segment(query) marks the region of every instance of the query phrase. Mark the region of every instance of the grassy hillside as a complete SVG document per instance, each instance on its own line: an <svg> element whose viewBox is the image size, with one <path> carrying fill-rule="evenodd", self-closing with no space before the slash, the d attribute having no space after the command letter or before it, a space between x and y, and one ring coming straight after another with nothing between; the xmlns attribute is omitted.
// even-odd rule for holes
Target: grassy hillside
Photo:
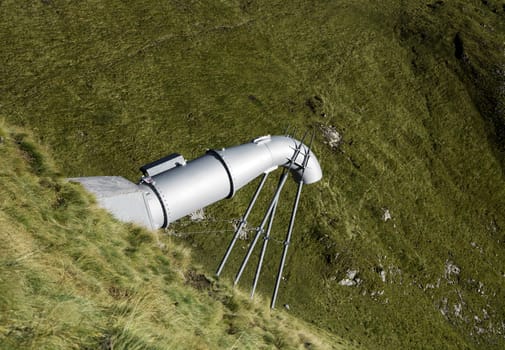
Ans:
<svg viewBox="0 0 505 350"><path fill-rule="evenodd" d="M355 346L279 311L271 314L263 301L252 303L238 291L233 291L224 284L207 278L191 261L189 251L165 236L115 222L101 210L96 209L91 200L77 185L68 183L57 175L45 154L22 133L0 126L0 238L3 242L0 249L0 349L7 349L291 349L351 349Z"/></svg>
<svg viewBox="0 0 505 350"><path fill-rule="evenodd" d="M348 339L358 339L366 348L505 348L505 107L505 11L503 1L453 0L449 1L353 0L331 1L162 1L107 1L70 2L52 0L27 2L7 1L0 2L0 109L8 122L28 128L50 149L63 176L120 175L136 180L139 166L175 151L192 160L206 149L234 145L266 133L281 133L287 125L317 129L315 152L321 160L325 176L320 183L305 187L279 303L290 305L290 312ZM206 221L183 220L169 228L190 248L209 275L215 270L231 233L232 221L242 214L256 184L252 184L230 199L206 209ZM272 245L260 291L265 296L270 294L281 244ZM293 193L282 196L275 236L282 239ZM332 127L344 137L339 147L330 147L322 131ZM246 271L241 287L247 290L252 271ZM354 286L340 285L355 270ZM235 267L241 259L237 251L230 264ZM235 271L228 267L225 280ZM383 220L387 210L392 219Z"/></svg>

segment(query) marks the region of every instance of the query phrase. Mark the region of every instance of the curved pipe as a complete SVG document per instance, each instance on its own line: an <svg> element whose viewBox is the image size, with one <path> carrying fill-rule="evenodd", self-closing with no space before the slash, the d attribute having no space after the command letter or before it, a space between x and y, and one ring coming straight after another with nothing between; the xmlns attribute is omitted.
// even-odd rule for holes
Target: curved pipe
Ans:
<svg viewBox="0 0 505 350"><path fill-rule="evenodd" d="M317 182L322 178L321 168L315 155L311 151L305 171L302 171L303 163L308 147L302 144L297 157L291 162L301 141L287 136L263 136L248 143L228 148L207 151L205 155L186 163L181 155L172 155L142 167L144 176L135 189L138 199L133 199L134 195L130 195L128 201L137 203L131 204L131 208L145 207L146 214L139 214L138 208L133 211L126 208L126 187L132 190L131 183L115 191L121 195L105 195L100 187L96 185L99 178L102 183L108 182L103 177L70 179L81 183L89 190L97 195L99 203L122 221L132 221L154 229L167 226L172 222L197 210L225 198L231 198L235 192L263 173L271 172L280 166L289 167L296 181L302 181L306 184ZM115 187L108 183L107 190L111 193L110 188Z"/></svg>
<svg viewBox="0 0 505 350"><path fill-rule="evenodd" d="M212 150L211 153L216 154L227 168L230 175L232 188L230 193L230 197L239 189L262 173L269 172L275 169L279 166L290 167L290 160L294 157L296 148L300 145L300 141L290 137L284 136L264 136L254 140L249 143L220 150ZM302 164L308 150L307 146L301 144L301 150L293 161L290 169L298 182L301 180L306 184L310 184L319 181L322 176L322 171L315 155L310 150L310 157L305 172L302 172Z"/></svg>

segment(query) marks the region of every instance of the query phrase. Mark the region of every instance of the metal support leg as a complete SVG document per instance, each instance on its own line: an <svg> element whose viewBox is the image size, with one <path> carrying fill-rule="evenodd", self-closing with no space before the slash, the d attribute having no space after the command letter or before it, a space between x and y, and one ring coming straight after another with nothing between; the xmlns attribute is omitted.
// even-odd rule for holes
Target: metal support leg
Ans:
<svg viewBox="0 0 505 350"><path fill-rule="evenodd" d="M216 273L216 276L220 276L227 260L228 260L230 254L237 240L240 233L247 221L247 219L264 185L268 175L268 173L265 173L262 178L252 198L246 211L242 217L239 225L236 230L233 238L229 245Z"/></svg>
<svg viewBox="0 0 505 350"><path fill-rule="evenodd" d="M254 279L252 287L251 296L250 294L251 300L254 296L255 292L261 271L264 258L268 242L270 238L270 234L273 224L273 222L275 215L277 204L278 201L276 201L273 208L270 216L267 230L265 235L263 244Z"/></svg>
<svg viewBox="0 0 505 350"><path fill-rule="evenodd" d="M293 210L291 216L286 239L284 243L284 247L280 264L276 282L272 298L271 305L271 309L275 308L275 305L279 287L282 277L283 270L285 263L286 258L289 245L291 241L292 230L294 225L297 210L303 184L303 181L300 181L299 184L294 204Z"/></svg>

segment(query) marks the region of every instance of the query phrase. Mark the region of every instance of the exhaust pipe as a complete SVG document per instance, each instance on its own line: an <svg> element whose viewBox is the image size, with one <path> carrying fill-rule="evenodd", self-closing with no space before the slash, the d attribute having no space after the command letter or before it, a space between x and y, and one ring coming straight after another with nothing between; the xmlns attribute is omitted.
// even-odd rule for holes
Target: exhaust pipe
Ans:
<svg viewBox="0 0 505 350"><path fill-rule="evenodd" d="M81 177L68 179L81 184L97 197L98 204L110 212L118 219L125 222L134 222L150 229L166 228L170 223L195 211L225 198L231 198L241 188L261 174L266 174L280 167L284 167L290 170L296 182L307 184L315 183L322 178L322 171L317 159L310 149L299 141L289 136L268 136L255 138L252 142L232 147L207 151L205 155L188 162L180 154L173 154L141 167L143 176L137 185L121 177L113 176Z"/></svg>

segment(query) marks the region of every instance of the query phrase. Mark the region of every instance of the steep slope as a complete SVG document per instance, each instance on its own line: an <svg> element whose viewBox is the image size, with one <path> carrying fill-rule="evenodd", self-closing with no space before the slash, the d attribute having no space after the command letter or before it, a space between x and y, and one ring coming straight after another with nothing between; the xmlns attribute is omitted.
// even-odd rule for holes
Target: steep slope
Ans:
<svg viewBox="0 0 505 350"><path fill-rule="evenodd" d="M92 205L91 199L78 186L66 182L56 174L46 155L25 134L0 126L0 240L0 349L277 349L281 348L292 349L350 349L355 347L337 337L315 328L279 311L271 314L262 302L252 304L244 296L231 290L224 284L208 279L191 264L189 252L168 238L135 227L118 224L105 213Z"/></svg>
<svg viewBox="0 0 505 350"><path fill-rule="evenodd" d="M505 209L505 190L503 149L505 74L505 13L503 2L490 0L416 1L385 0L301 1L234 1L215 2L179 1L126 3L122 1L59 2L47 1L24 3L4 1L0 4L1 68L0 105L8 121L30 128L54 153L64 176L121 175L136 181L139 166L171 152L181 152L188 160L202 153L206 147L227 147L266 133L282 133L287 124L303 129L310 127L319 129L315 150L326 174L321 184L305 187L279 302L290 305L290 312L349 339L356 339L369 348L505 348ZM208 273L214 272L233 227L231 222L241 216L254 189L254 183L231 199L207 209L203 222L183 221L171 227L172 233L191 248ZM270 294L281 244L272 244L260 292ZM282 197L275 238L282 240L293 194ZM322 131L337 130L344 139L332 148ZM231 266L237 266L242 256L232 255ZM262 212L250 219L252 227ZM243 284L253 272L246 271Z"/></svg>

